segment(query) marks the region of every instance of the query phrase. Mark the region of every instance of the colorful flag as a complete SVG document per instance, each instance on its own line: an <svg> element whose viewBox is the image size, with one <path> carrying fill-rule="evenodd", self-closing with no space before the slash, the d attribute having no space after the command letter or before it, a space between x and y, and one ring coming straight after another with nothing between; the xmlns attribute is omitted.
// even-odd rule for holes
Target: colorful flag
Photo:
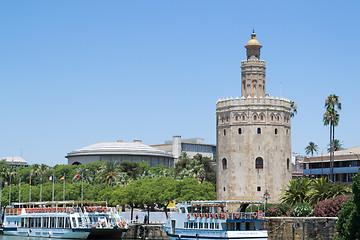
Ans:
<svg viewBox="0 0 360 240"><path fill-rule="evenodd" d="M31 177L29 183L31 186Z"/></svg>
<svg viewBox="0 0 360 240"><path fill-rule="evenodd" d="M80 178L80 174L79 174L75 175L76 180L78 178Z"/></svg>
<svg viewBox="0 0 360 240"><path fill-rule="evenodd" d="M65 179L65 176L62 176L58 179L61 180Z"/></svg>
<svg viewBox="0 0 360 240"><path fill-rule="evenodd" d="M50 176L48 180L51 181L53 180L53 176Z"/></svg>

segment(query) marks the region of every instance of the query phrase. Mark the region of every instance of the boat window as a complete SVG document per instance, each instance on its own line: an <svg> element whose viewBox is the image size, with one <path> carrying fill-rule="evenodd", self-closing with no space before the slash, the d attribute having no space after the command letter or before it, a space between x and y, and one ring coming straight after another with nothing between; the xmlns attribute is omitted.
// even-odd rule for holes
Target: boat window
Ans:
<svg viewBox="0 0 360 240"><path fill-rule="evenodd" d="M70 228L70 219L71 218L67 217L65 219L65 228Z"/></svg>
<svg viewBox="0 0 360 240"><path fill-rule="evenodd" d="M25 227L25 218L21 218L21 227Z"/></svg>
<svg viewBox="0 0 360 240"><path fill-rule="evenodd" d="M210 229L214 229L214 223L210 223Z"/></svg>
<svg viewBox="0 0 360 240"><path fill-rule="evenodd" d="M180 209L182 213L185 213L185 209L186 208L182 207Z"/></svg>
<svg viewBox="0 0 360 240"><path fill-rule="evenodd" d="M82 219L80 217L78 218L79 228L82 224Z"/></svg>
<svg viewBox="0 0 360 240"><path fill-rule="evenodd" d="M204 223L204 228L208 229L209 228L209 224L208 223Z"/></svg>
<svg viewBox="0 0 360 240"><path fill-rule="evenodd" d="M64 218L63 217L59 217L58 220L58 228L63 228L64 226Z"/></svg>
<svg viewBox="0 0 360 240"><path fill-rule="evenodd" d="M55 217L51 217L50 220L50 224L51 228L55 228L56 226L56 218Z"/></svg>
<svg viewBox="0 0 360 240"><path fill-rule="evenodd" d="M189 228L193 228L193 224L195 223L191 222L189 224Z"/></svg>
<svg viewBox="0 0 360 240"><path fill-rule="evenodd" d="M203 223L199 223L199 227L200 229L203 228Z"/></svg>
<svg viewBox="0 0 360 240"><path fill-rule="evenodd" d="M30 228L33 228L34 226L34 218L30 218Z"/></svg>
<svg viewBox="0 0 360 240"><path fill-rule="evenodd" d="M198 228L198 225L195 221L194 226L194 228Z"/></svg>
<svg viewBox="0 0 360 240"><path fill-rule="evenodd" d="M38 217L37 220L37 227L40 228L41 228L41 217Z"/></svg>
<svg viewBox="0 0 360 240"><path fill-rule="evenodd" d="M44 217L43 220L43 226L44 228L48 228L49 224L49 218L48 217Z"/></svg>
<svg viewBox="0 0 360 240"><path fill-rule="evenodd" d="M73 227L76 228L77 226L75 217L72 217Z"/></svg>
<svg viewBox="0 0 360 240"><path fill-rule="evenodd" d="M219 223L215 223L215 229L219 229Z"/></svg>
<svg viewBox="0 0 360 240"><path fill-rule="evenodd" d="M184 228L188 228L188 222L184 222Z"/></svg>

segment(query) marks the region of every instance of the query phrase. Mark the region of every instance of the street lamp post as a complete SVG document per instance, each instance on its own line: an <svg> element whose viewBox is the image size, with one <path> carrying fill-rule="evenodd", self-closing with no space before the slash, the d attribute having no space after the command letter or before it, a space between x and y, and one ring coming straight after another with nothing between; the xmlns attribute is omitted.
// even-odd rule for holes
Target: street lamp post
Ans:
<svg viewBox="0 0 360 240"><path fill-rule="evenodd" d="M263 198L265 201L265 205L267 205L267 200L272 198L270 196L270 195L267 189L266 188L264 195L263 194Z"/></svg>

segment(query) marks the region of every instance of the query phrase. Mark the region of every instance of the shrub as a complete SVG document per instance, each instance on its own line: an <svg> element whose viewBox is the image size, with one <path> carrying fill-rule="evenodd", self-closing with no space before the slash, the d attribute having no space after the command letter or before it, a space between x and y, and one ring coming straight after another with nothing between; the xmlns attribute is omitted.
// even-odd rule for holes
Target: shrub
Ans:
<svg viewBox="0 0 360 240"><path fill-rule="evenodd" d="M312 216L313 214L313 210L311 206L309 204L305 203L296 203L294 207L288 210L286 214L287 216L296 217L305 217Z"/></svg>
<svg viewBox="0 0 360 240"><path fill-rule="evenodd" d="M351 197L347 196L339 196L334 198L328 199L326 199L317 203L314 207L314 216L319 217L337 217L342 208L343 203L349 199Z"/></svg>
<svg viewBox="0 0 360 240"><path fill-rule="evenodd" d="M286 214L286 213L290 208L291 207L287 204L273 204L275 205L268 206L266 210L266 216L270 216L274 217L287 215Z"/></svg>

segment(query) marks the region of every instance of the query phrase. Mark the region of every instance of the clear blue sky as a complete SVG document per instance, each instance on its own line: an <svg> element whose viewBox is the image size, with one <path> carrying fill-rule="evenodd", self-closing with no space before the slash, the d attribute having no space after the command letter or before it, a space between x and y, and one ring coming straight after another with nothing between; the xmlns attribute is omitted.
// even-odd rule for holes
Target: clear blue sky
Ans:
<svg viewBox="0 0 360 240"><path fill-rule="evenodd" d="M184 138L197 137L204 138L207 143L216 143L215 110L218 98L240 96L240 62L245 59L245 45L249 39L254 25L258 41L263 45L261 58L267 62L266 92L273 96L282 96L295 101L298 106L298 114L292 121L292 152L303 154L308 141L313 141L319 146L320 152L326 147L329 137L329 128L323 126L324 98L332 93L339 95L343 106L340 116L340 125L336 130L336 137L342 141L345 147L360 146L359 110L360 30L359 1L145 1L101 1L79 0L57 1L1 1L0 6L0 134L0 157L21 155L30 163L67 164L65 156L70 151L99 142L141 139L147 144L159 144L175 135L180 135Z"/></svg>

